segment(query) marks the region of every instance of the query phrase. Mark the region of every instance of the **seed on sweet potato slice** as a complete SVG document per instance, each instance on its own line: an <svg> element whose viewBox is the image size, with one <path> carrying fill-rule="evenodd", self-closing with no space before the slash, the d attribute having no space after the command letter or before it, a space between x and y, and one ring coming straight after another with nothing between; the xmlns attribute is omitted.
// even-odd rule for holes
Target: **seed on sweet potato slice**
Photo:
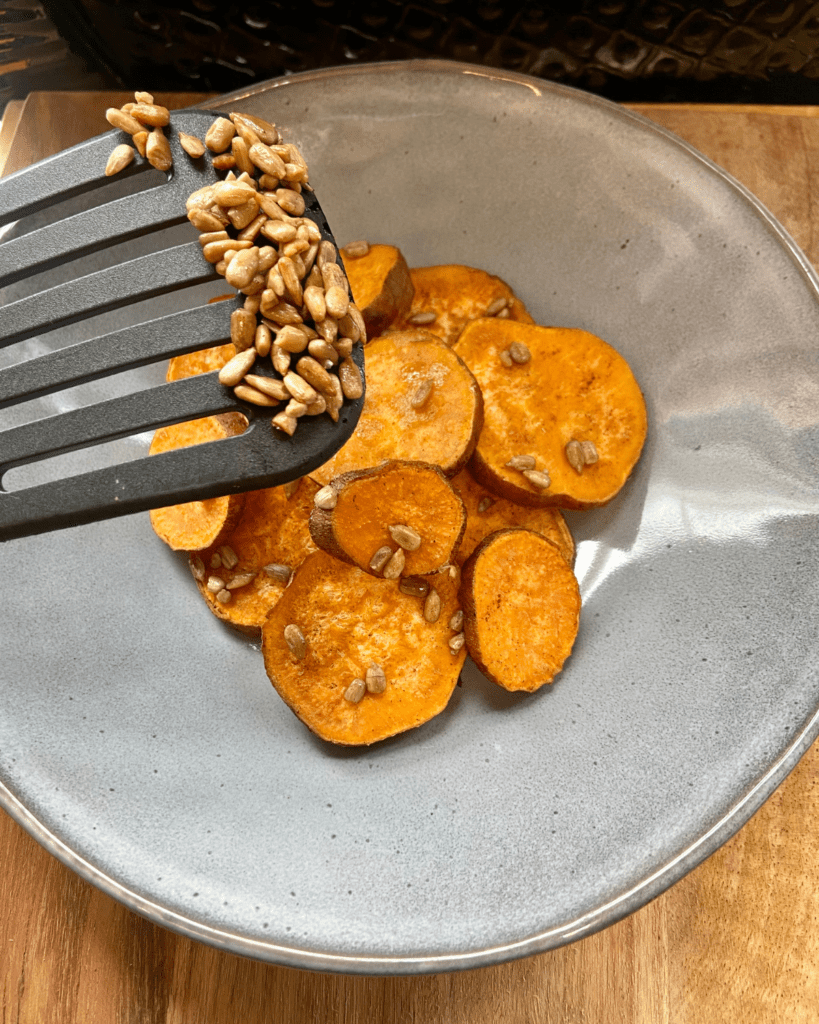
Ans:
<svg viewBox="0 0 819 1024"><path fill-rule="evenodd" d="M174 550L199 551L221 542L237 521L244 505L244 495L234 494L213 498L154 509L150 513L152 527L159 537ZM246 428L246 420L239 413L227 413L159 428L152 439L149 455L229 437L240 433Z"/></svg>
<svg viewBox="0 0 819 1024"><path fill-rule="evenodd" d="M646 435L647 415L641 390L626 360L605 341L586 331L573 328L532 326L493 319L480 319L467 326L454 348L477 378L486 402L484 425L469 468L476 480L494 493L523 505L586 509L604 505L621 490L640 456ZM582 464L575 457L574 440L584 454Z"/></svg>
<svg viewBox="0 0 819 1024"><path fill-rule="evenodd" d="M340 250L348 280L355 302L363 317L369 339L379 336L395 321L405 316L410 311L413 295L413 285L408 266L400 250L396 246L381 244L370 244L366 255L352 256Z"/></svg>
<svg viewBox="0 0 819 1024"><path fill-rule="evenodd" d="M468 558L483 539L491 534L503 529L522 527L541 534L556 545L570 566L574 564L575 544L564 518L559 509L552 507L538 508L523 506L493 494L476 482L467 468L451 480L452 485L463 501L467 514L466 528L456 559L460 565Z"/></svg>
<svg viewBox="0 0 819 1024"><path fill-rule="evenodd" d="M525 529L509 529L491 534L481 542L463 565L460 595L464 616L463 627L469 654L488 678L507 690L532 692L552 681L570 655L577 634L581 602L577 580L562 554L552 542L539 534Z"/></svg>
<svg viewBox="0 0 819 1024"><path fill-rule="evenodd" d="M426 622L420 600L401 592L395 581L380 580L321 551L308 555L262 628L262 652L267 673L280 696L308 728L328 742L347 745L367 745L424 724L445 708L456 685L465 657L465 650L451 652L449 620L458 608L457 580L445 574L435 578L443 609L437 623ZM284 633L294 626L304 640L303 646L294 651ZM368 669L381 669L369 675L380 684L367 689ZM381 672L386 685L380 691Z"/></svg>
<svg viewBox="0 0 819 1024"><path fill-rule="evenodd" d="M317 547L374 575L382 575L371 567L374 553L387 546L394 552L400 547L404 550L404 561L399 571L399 576L413 576L433 573L452 562L466 524L466 514L463 503L439 467L425 463L391 460L373 468L347 472L334 479L330 485L336 497L331 508L314 507L310 516L310 532Z"/></svg>
<svg viewBox="0 0 819 1024"><path fill-rule="evenodd" d="M403 318L395 321L391 329L403 330L422 325L438 336L448 345L454 345L467 324L476 318L495 316L532 325L534 321L521 301L503 280L482 270L463 265L451 264L410 269L410 275L414 293L410 310Z"/></svg>
<svg viewBox="0 0 819 1024"><path fill-rule="evenodd" d="M206 569L205 577L196 581L209 608L216 616L247 635L259 638L265 618L281 597L288 583L284 568L294 571L307 555L315 550L308 528L308 521L317 487L310 479L303 478L294 494L288 497L290 487L286 485L245 493L243 510L232 530L200 555ZM221 589L209 588L208 581L215 578L225 584ZM229 594L229 598L219 596L223 589Z"/></svg>
<svg viewBox="0 0 819 1024"><path fill-rule="evenodd" d="M475 379L464 363L455 353L427 331L417 330L388 334L369 343L365 350L367 389L362 413L355 432L334 457L310 474L322 486L343 472L376 466L386 459L421 461L439 466L447 476L452 476L463 467L473 451L483 421L483 400ZM423 401L419 404L419 392L427 382L431 385Z"/></svg>

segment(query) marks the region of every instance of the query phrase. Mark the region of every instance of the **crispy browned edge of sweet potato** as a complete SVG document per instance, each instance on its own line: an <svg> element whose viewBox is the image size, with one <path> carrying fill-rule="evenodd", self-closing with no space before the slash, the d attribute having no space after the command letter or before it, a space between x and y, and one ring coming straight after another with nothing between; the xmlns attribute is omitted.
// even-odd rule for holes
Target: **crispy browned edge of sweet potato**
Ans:
<svg viewBox="0 0 819 1024"><path fill-rule="evenodd" d="M482 673L491 681L502 688L514 692L536 692L532 690L507 687L505 683L495 675L488 665L482 649L477 624L477 614L475 598L475 572L478 561L484 556L498 538L513 533L523 533L537 537L540 542L549 546L556 554L559 560L558 564L574 577L573 569L569 566L559 548L554 542L536 531L521 526L497 531L489 535L480 542L461 568L459 595L464 616L463 629L468 653ZM550 679L544 680L536 689L551 683L560 671L571 653L576 639L581 607L580 596L578 587L577 624L571 643L558 669ZM528 570L532 571L532 566L528 566Z"/></svg>
<svg viewBox="0 0 819 1024"><path fill-rule="evenodd" d="M396 246L374 242L365 256L348 256L342 247L340 252L353 296L365 321L368 338L372 339L383 333L392 323L406 315L412 304L414 288L409 268L402 253ZM372 293L368 302L365 287Z"/></svg>
<svg viewBox="0 0 819 1024"><path fill-rule="evenodd" d="M451 492L456 507L460 506L460 527L447 548L448 554L437 566L408 568L401 575L432 575L449 566L456 555L466 528L467 516L463 501L439 465L415 460L385 460L376 467L347 471L329 482L341 500L345 488L361 480L372 480L397 470L416 471L432 474ZM369 574L382 578L381 574L376 572L367 564L356 561L347 551L343 538L339 538L336 526L336 509L324 509L314 506L310 514L309 529L314 542L317 546L340 560L356 566Z"/></svg>

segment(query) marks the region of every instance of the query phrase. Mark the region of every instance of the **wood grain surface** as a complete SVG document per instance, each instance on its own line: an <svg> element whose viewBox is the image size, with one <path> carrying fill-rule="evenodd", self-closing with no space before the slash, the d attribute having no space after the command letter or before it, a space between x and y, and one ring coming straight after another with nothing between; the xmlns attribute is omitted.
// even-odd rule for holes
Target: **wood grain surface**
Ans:
<svg viewBox="0 0 819 1024"><path fill-rule="evenodd" d="M735 838L669 891L625 921L563 949L492 968L417 978L367 978L312 973L262 964L210 949L143 920L81 880L49 855L0 811L0 1024L314 1024L717 1024L815 1024L819 1016L819 751L815 746L770 800ZM819 262L819 210L813 201L812 184L819 165L819 122L816 108L633 106L686 139L748 186L781 220L815 265ZM20 112L7 169L100 130L100 112L118 97L41 94L30 97Z"/></svg>

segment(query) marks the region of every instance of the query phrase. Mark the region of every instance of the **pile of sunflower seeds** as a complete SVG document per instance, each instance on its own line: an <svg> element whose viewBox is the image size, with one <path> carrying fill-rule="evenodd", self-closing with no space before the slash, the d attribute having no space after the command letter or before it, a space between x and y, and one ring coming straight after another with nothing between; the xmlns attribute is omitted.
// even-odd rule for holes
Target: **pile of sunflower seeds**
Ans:
<svg viewBox="0 0 819 1024"><path fill-rule="evenodd" d="M351 300L347 278L334 243L322 237L319 226L307 215L303 192L310 189L307 164L296 145L283 142L276 127L261 118L236 112L213 121L203 139L180 131L180 146L194 160L209 152L213 166L226 174L224 179L194 192L186 201L187 218L198 231L204 257L245 300L231 315L230 337L237 353L221 370L218 380L241 400L263 408L288 403L270 419L273 427L292 437L300 417L326 413L336 422L345 399L354 400L363 395L363 380L352 355L354 345L367 342L363 316ZM118 145L109 158L106 174L116 174L133 161L137 149L154 167L166 171L172 167L171 151L163 130L171 122L167 108L154 104L150 93L136 92L134 102L106 111L108 123L131 134L134 146ZM279 378L255 372L257 358L270 361Z"/></svg>

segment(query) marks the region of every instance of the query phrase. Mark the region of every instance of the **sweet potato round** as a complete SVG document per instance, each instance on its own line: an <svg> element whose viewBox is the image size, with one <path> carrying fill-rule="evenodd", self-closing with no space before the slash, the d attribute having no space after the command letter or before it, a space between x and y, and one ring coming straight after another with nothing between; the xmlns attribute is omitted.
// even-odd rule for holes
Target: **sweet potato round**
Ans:
<svg viewBox="0 0 819 1024"><path fill-rule="evenodd" d="M391 333L369 343L364 351L367 389L361 417L353 435L333 458L311 473L312 478L323 485L345 472L375 466L387 459L420 461L439 466L447 476L452 476L464 466L472 453L483 421L483 402L480 390L473 376L459 356L427 332L415 330L407 333ZM424 381L432 381L432 391L422 406L414 409L412 401Z"/></svg>
<svg viewBox="0 0 819 1024"><path fill-rule="evenodd" d="M212 613L244 634L258 638L267 615L284 593L286 584L265 572L263 567L274 564L286 565L295 571L307 555L315 550L308 528L308 519L317 487L309 478L302 478L295 493L288 499L285 485L246 493L243 511L232 530L223 536L218 543L201 554L207 571L204 579L196 582L200 591ZM207 579L212 576L220 578L228 585L239 577L251 573L254 578L246 584L230 591L230 600L223 604L207 586ZM224 545L228 546L238 559L237 565L230 567L224 564L210 569L210 560Z"/></svg>
<svg viewBox="0 0 819 1024"><path fill-rule="evenodd" d="M244 494L234 494L154 509L150 513L151 524L157 535L174 550L199 551L220 543L236 524L244 506ZM160 428L156 431L149 449L151 455L234 436L246 428L246 420L240 414L229 413L176 424Z"/></svg>
<svg viewBox="0 0 819 1024"><path fill-rule="evenodd" d="M463 566L460 593L464 617L464 631L469 654L488 678L507 690L532 692L552 681L570 655L578 629L581 600L575 576L556 546L541 535L524 528L498 531L484 539Z"/></svg>
<svg viewBox="0 0 819 1024"><path fill-rule="evenodd" d="M220 370L236 353L236 348L232 343L228 343L173 357L169 361L166 377L167 382L174 381L200 374Z"/></svg>
<svg viewBox="0 0 819 1024"><path fill-rule="evenodd" d="M414 325L411 319L418 314L435 313L435 319L425 325L449 346L454 344L467 324L474 319L486 316L488 311L501 300L505 301L509 319L530 324L534 321L508 284L499 278L480 269L455 264L413 268L410 273L413 296L411 306L404 318L395 320L393 330L411 329Z"/></svg>
<svg viewBox="0 0 819 1024"><path fill-rule="evenodd" d="M478 482L500 496L525 505L586 509L604 505L622 489L640 455L646 435L647 419L644 398L626 360L603 340L581 329L532 326L484 318L468 325L455 347L477 378L485 399L485 423L469 468ZM519 470L506 466L511 456L534 455L537 471L546 471L552 482L546 490L536 487ZM571 440L592 442L598 453L598 461L577 472L567 459L566 446ZM528 362L506 366L499 357L514 344L524 344L532 356Z"/></svg>
<svg viewBox="0 0 819 1024"><path fill-rule="evenodd" d="M574 565L575 545L569 529L559 509L551 507L541 508L522 506L493 494L476 482L467 468L452 479L452 485L463 501L467 514L466 528L457 556L457 564L462 564L485 537L500 530L518 527L525 528L541 534L556 545L570 566Z"/></svg>
<svg viewBox="0 0 819 1024"><path fill-rule="evenodd" d="M434 573L453 561L466 525L466 514L463 503L439 467L425 463L392 460L370 469L352 471L333 479L332 485L337 495L337 503L333 509L313 508L310 517L310 532L317 546L371 574L381 576L369 566L373 554L386 545L396 552L399 546L387 527L398 524L412 528L421 536L421 545L415 550L405 550L405 566L400 575L422 575Z"/></svg>
<svg viewBox="0 0 819 1024"><path fill-rule="evenodd" d="M425 622L419 600L401 593L395 581L379 580L321 551L308 556L262 628L262 649L266 671L278 693L307 727L328 742L346 745L366 745L419 726L442 711L451 697L465 658L465 648L453 654L448 646L453 634L448 623L458 606L457 581L446 574L435 578L443 609L436 624ZM343 695L353 679L363 679L372 663L382 668L388 682L383 693L365 693L360 703L351 703ZM299 660L283 637L287 625L298 626L306 642L306 654Z"/></svg>
<svg viewBox="0 0 819 1024"><path fill-rule="evenodd" d="M371 244L365 256L351 257L340 250L346 274L354 300L364 319L369 339L373 339L385 331L393 322L402 318L410 311L413 295L413 285L409 269L403 255L396 246L382 244Z"/></svg>

